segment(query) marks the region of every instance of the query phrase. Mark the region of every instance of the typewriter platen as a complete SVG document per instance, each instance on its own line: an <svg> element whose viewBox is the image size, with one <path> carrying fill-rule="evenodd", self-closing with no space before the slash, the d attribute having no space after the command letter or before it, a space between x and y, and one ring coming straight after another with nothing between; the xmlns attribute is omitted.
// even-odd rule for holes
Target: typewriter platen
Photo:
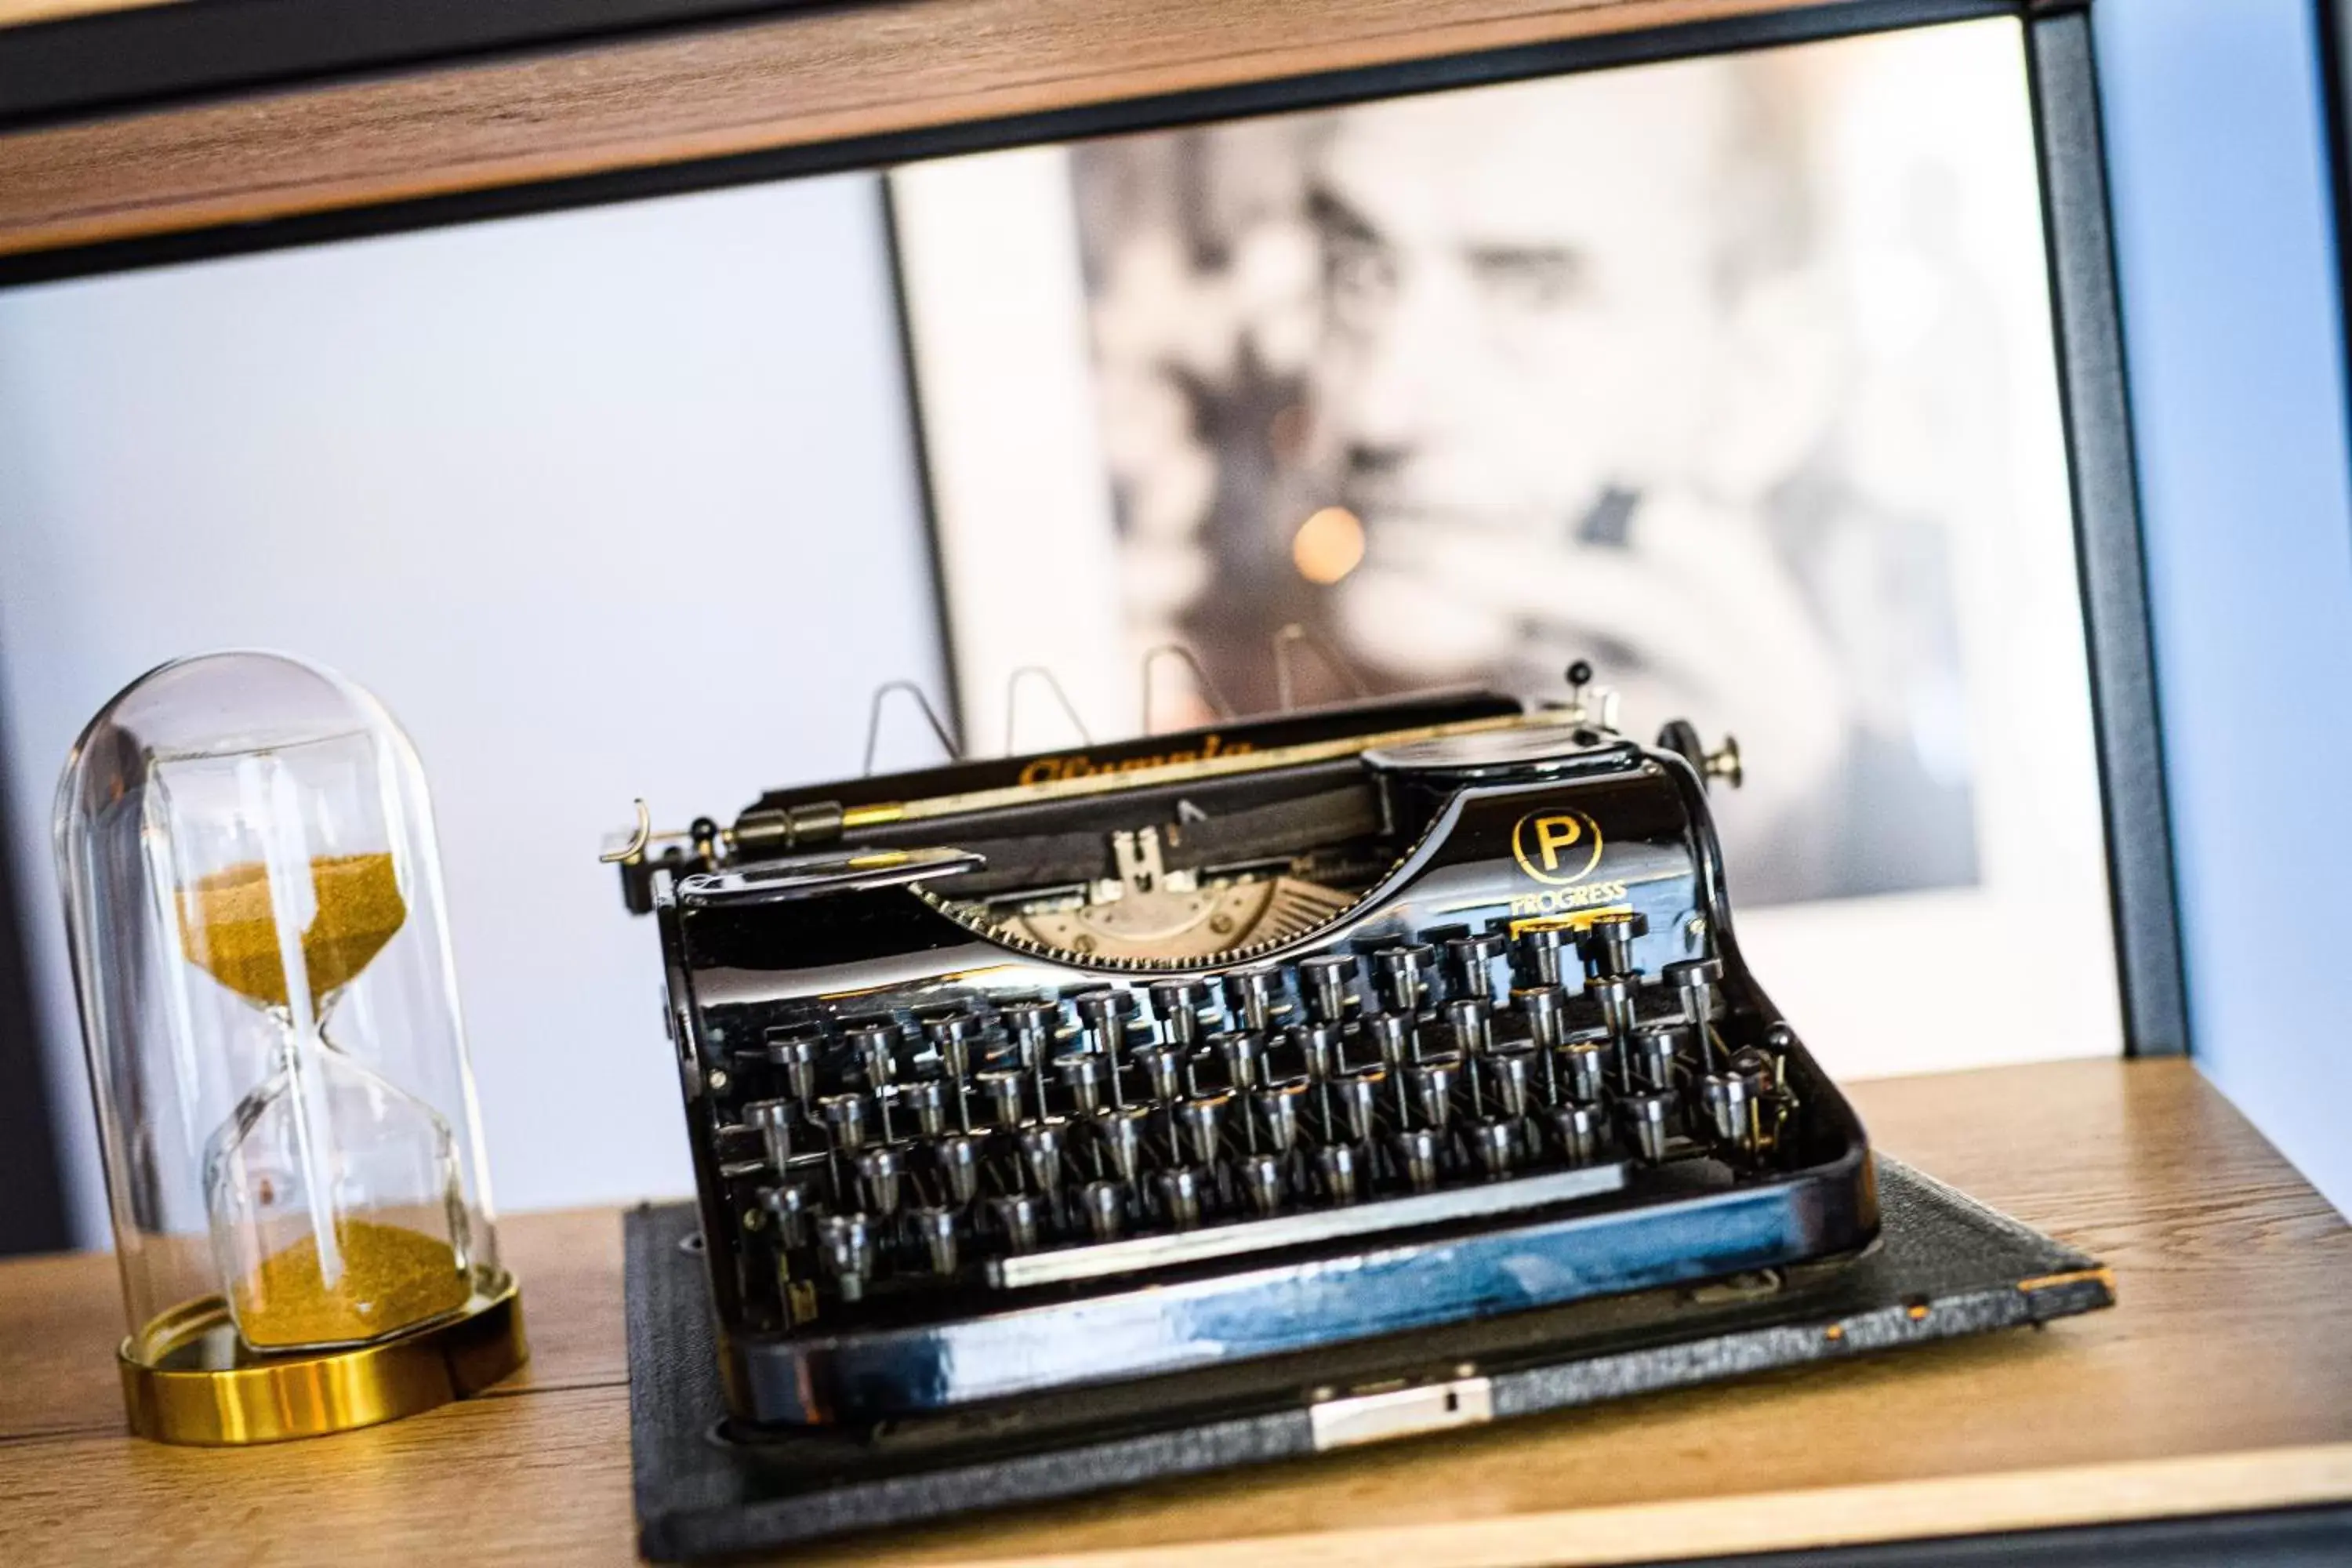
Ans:
<svg viewBox="0 0 2352 1568"><path fill-rule="evenodd" d="M1073 752L1014 757L770 794L734 820L615 847L628 903L658 918L728 1399L740 1423L853 1432L1010 1405L1050 1413L1060 1394L1143 1410L1210 1383L1226 1398L1298 1384L1301 1365L1344 1347L1352 1367L1412 1366L1427 1334L1530 1308L1781 1268L1862 1249L1878 1227L1872 1164L1860 1124L1741 962L1706 801L1710 779L1737 781L1737 750L1708 753L1684 723L1644 746L1618 732L1581 685L1552 706L1463 691L1311 710Z"/></svg>

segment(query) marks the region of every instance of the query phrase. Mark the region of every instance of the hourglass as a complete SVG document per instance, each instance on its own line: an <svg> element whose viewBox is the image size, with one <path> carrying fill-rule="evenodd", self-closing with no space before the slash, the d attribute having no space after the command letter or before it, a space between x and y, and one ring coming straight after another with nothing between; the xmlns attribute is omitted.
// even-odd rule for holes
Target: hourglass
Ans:
<svg viewBox="0 0 2352 1568"><path fill-rule="evenodd" d="M163 666L115 699L83 735L60 785L58 848L131 1327L121 1357L134 1428L192 1441L242 1441L357 1426L469 1392L519 1363L522 1345L512 1283L499 1268L425 794L413 748L373 698L329 673L278 656L226 653Z"/></svg>

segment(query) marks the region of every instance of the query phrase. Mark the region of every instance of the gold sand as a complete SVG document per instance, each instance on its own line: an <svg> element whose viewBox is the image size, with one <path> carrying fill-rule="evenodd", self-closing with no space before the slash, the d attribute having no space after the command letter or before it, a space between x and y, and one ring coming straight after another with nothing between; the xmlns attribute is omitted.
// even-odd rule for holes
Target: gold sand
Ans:
<svg viewBox="0 0 2352 1568"><path fill-rule="evenodd" d="M180 893L181 939L185 957L233 991L264 1006L286 1007L289 999L265 866L250 861L203 878ZM300 941L314 1007L362 971L401 928L406 913L390 852L315 858L310 863L317 911Z"/></svg>
<svg viewBox="0 0 2352 1568"><path fill-rule="evenodd" d="M234 1305L240 1334L250 1345L270 1347L368 1340L463 1306L471 1292L448 1243L407 1227L349 1218L337 1223L335 1233L343 1261L342 1276L331 1287L321 1279L315 1237L307 1237L272 1255L236 1285Z"/></svg>

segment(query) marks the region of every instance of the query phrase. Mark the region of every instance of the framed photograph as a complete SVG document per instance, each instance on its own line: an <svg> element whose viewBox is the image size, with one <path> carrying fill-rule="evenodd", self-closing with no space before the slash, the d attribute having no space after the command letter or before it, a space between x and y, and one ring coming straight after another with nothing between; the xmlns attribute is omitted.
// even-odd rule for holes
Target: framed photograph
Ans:
<svg viewBox="0 0 2352 1568"><path fill-rule="evenodd" d="M1570 661L1588 658L1644 739L1675 717L1738 741L1747 779L1717 803L1743 945L1834 1074L1929 1070L2122 1048L2105 844L2025 36L2018 21L1997 19L1492 85L902 165L888 183L960 710L972 751L1047 748L1299 703L1465 682L1556 695ZM1021 671L1052 670L1067 702Z"/></svg>

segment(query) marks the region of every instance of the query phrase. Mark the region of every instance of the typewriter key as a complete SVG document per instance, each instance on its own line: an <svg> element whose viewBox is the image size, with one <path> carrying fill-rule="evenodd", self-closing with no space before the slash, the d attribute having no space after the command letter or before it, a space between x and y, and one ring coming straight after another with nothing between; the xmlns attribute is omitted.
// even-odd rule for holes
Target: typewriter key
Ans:
<svg viewBox="0 0 2352 1568"><path fill-rule="evenodd" d="M1380 949L1373 954L1372 961L1379 994L1385 1011L1410 1015L1418 1012L1430 987L1429 973L1434 951L1426 943L1410 943Z"/></svg>
<svg viewBox="0 0 2352 1568"><path fill-rule="evenodd" d="M1172 1102L1188 1092L1185 1071L1185 1047L1173 1044L1163 1044L1139 1047L1132 1054L1145 1073L1152 1100L1162 1104Z"/></svg>
<svg viewBox="0 0 2352 1568"><path fill-rule="evenodd" d="M863 1149L854 1157L866 1207L886 1218L896 1214L899 1204L904 1166L903 1156L898 1149L886 1144Z"/></svg>
<svg viewBox="0 0 2352 1568"><path fill-rule="evenodd" d="M790 1097L805 1104L815 1095L821 1042L813 1026L791 1026L769 1029L764 1039L769 1060L782 1072Z"/></svg>
<svg viewBox="0 0 2352 1568"><path fill-rule="evenodd" d="M1298 1140L1299 1107L1305 1094L1305 1085L1296 1082L1274 1085L1259 1092L1253 1098L1259 1125L1264 1129L1269 1147L1278 1153L1287 1153L1296 1147Z"/></svg>
<svg viewBox="0 0 2352 1568"><path fill-rule="evenodd" d="M789 1183L761 1190L760 1203L774 1225L777 1240L785 1248L796 1250L809 1247L814 1237L814 1221L818 1203L816 1192L804 1183Z"/></svg>
<svg viewBox="0 0 2352 1568"><path fill-rule="evenodd" d="M1561 926L1537 927L1522 932L1518 939L1520 967L1530 986L1559 985L1562 984L1561 950L1573 942L1576 933L1571 928Z"/></svg>
<svg viewBox="0 0 2352 1568"><path fill-rule="evenodd" d="M780 1175L788 1169L792 1152L791 1128L794 1108L791 1101L780 1100L751 1101L742 1107L743 1121L760 1133L767 1160Z"/></svg>
<svg viewBox="0 0 2352 1568"><path fill-rule="evenodd" d="M1130 1004L1126 992L1106 987L1082 992L1072 1000L1082 1026L1096 1050L1115 1063L1124 1052Z"/></svg>
<svg viewBox="0 0 2352 1568"><path fill-rule="evenodd" d="M1412 1020L1396 1014L1376 1014L1362 1019L1360 1028L1392 1083L1398 1125L1402 1126L1408 1119L1408 1088L1404 1070L1410 1059L1419 1054Z"/></svg>
<svg viewBox="0 0 2352 1568"><path fill-rule="evenodd" d="M1675 990L1681 1003L1684 1019L1696 1037L1704 1070L1712 1074L1718 1069L1717 1044L1712 1023L1719 1009L1718 993L1725 969L1719 958L1695 958L1669 963L1662 970L1661 980Z"/></svg>
<svg viewBox="0 0 2352 1568"><path fill-rule="evenodd" d="M1515 1120L1525 1117L1530 1110L1534 1058L1533 1048L1523 1044L1495 1047L1485 1064L1498 1109L1503 1116Z"/></svg>
<svg viewBox="0 0 2352 1568"><path fill-rule="evenodd" d="M1494 966L1508 952L1508 940L1498 934L1488 933L1454 939L1446 943L1447 955L1453 966L1458 997L1476 997L1498 1004L1507 988L1495 983Z"/></svg>
<svg viewBox="0 0 2352 1568"><path fill-rule="evenodd" d="M1034 1082L1036 1113L1042 1117L1048 1114L1048 1066L1060 1020L1059 1005L1046 1000L1026 1000L1009 1004L999 1009L1021 1067L1029 1072Z"/></svg>
<svg viewBox="0 0 2352 1568"><path fill-rule="evenodd" d="M1626 1129L1628 1140L1642 1158L1652 1163L1664 1162L1672 1135L1676 1099L1671 1090L1646 1088L1623 1096L1620 1101L1620 1114Z"/></svg>
<svg viewBox="0 0 2352 1568"><path fill-rule="evenodd" d="M1239 1026L1262 1033L1268 1028L1277 1006L1282 977L1279 970L1273 965L1262 965L1230 973L1223 977L1228 1006Z"/></svg>
<svg viewBox="0 0 2352 1568"><path fill-rule="evenodd" d="M1409 1069L1416 1104L1423 1125L1443 1133L1450 1123L1454 1093L1458 1072L1457 1064L1451 1060L1431 1059L1416 1065Z"/></svg>
<svg viewBox="0 0 2352 1568"><path fill-rule="evenodd" d="M923 1026L926 1038L937 1053L945 1076L949 1079L957 1105L957 1123L960 1131L971 1131L969 1099L970 1047L972 1040L981 1030L980 1021L967 1013L956 1013L927 1020Z"/></svg>
<svg viewBox="0 0 2352 1568"><path fill-rule="evenodd" d="M1093 1124L1100 1147L1108 1152L1109 1165L1122 1181L1131 1184L1138 1180L1141 1164L1147 1123L1153 1111L1148 1107L1137 1106L1101 1112Z"/></svg>
<svg viewBox="0 0 2352 1568"><path fill-rule="evenodd" d="M1359 1069L1339 1079L1334 1087L1338 1100L1341 1125L1347 1137L1357 1142L1368 1142L1375 1135L1377 1099L1387 1076L1385 1070L1376 1066Z"/></svg>
<svg viewBox="0 0 2352 1568"><path fill-rule="evenodd" d="M1492 1005L1484 997L1460 997L1446 1004L1443 1011L1455 1047L1466 1057L1482 1057L1492 1046Z"/></svg>
<svg viewBox="0 0 2352 1568"><path fill-rule="evenodd" d="M1040 1193L1051 1198L1060 1192L1064 1175L1064 1162L1067 1148L1066 1130L1063 1124L1051 1123L1023 1129L1016 1136L1027 1181Z"/></svg>
<svg viewBox="0 0 2352 1568"><path fill-rule="evenodd" d="M1327 1146L1316 1152L1315 1162L1324 1192L1331 1202L1341 1205L1355 1203L1360 1195L1360 1163L1354 1149L1343 1142Z"/></svg>
<svg viewBox="0 0 2352 1568"><path fill-rule="evenodd" d="M1225 1092L1196 1096L1178 1102L1175 1108L1177 1124L1193 1161L1203 1165L1213 1164L1221 1154L1223 1117L1231 1097Z"/></svg>
<svg viewBox="0 0 2352 1568"><path fill-rule="evenodd" d="M1745 1157L1759 1153L1759 1114L1753 1083L1743 1076L1713 1072L1703 1079L1700 1087L1701 1102L1717 1138L1734 1154Z"/></svg>
<svg viewBox="0 0 2352 1568"><path fill-rule="evenodd" d="M1637 1023L1634 997L1636 983L1631 976L1609 974L1589 977L1586 983L1587 993L1598 1005L1611 1042L1617 1081L1622 1085L1631 1086L1632 1034Z"/></svg>
<svg viewBox="0 0 2352 1568"><path fill-rule="evenodd" d="M996 1127L1008 1129L1017 1126L1024 1118L1024 1100L1027 1083L1027 1076L1016 1068L990 1068L978 1073L977 1079L991 1123Z"/></svg>
<svg viewBox="0 0 2352 1568"><path fill-rule="evenodd" d="M1179 1167L1159 1173L1156 1183L1161 1205L1169 1223L1177 1229L1188 1229L1199 1225L1208 1184L1202 1172L1187 1167Z"/></svg>
<svg viewBox="0 0 2352 1568"><path fill-rule="evenodd" d="M901 1085L899 1095L917 1121L919 1130L924 1137L937 1137L945 1131L947 1097L944 1084L936 1079L925 1079Z"/></svg>
<svg viewBox="0 0 2352 1568"><path fill-rule="evenodd" d="M1104 1086L1109 1075L1105 1058L1090 1052L1078 1052L1063 1056L1055 1062L1055 1068L1070 1092L1073 1100L1082 1113L1091 1115L1101 1109L1104 1101Z"/></svg>
<svg viewBox="0 0 2352 1568"><path fill-rule="evenodd" d="M1539 1050L1549 1050L1565 1037L1567 1027L1567 995L1557 984L1539 984L1515 993L1513 1000L1527 1025L1530 1043Z"/></svg>
<svg viewBox="0 0 2352 1568"><path fill-rule="evenodd" d="M947 1134L932 1145L932 1153L950 1200L959 1206L971 1204L977 1194L987 1141L986 1134L960 1132Z"/></svg>
<svg viewBox="0 0 2352 1568"><path fill-rule="evenodd" d="M1098 1243L1118 1240L1124 1228L1127 1202L1127 1190L1122 1181L1097 1180L1087 1183L1081 1190L1080 1204L1092 1238Z"/></svg>
<svg viewBox="0 0 2352 1568"><path fill-rule="evenodd" d="M1241 1182L1253 1213L1261 1216L1270 1216L1278 1212L1284 1197L1286 1183L1283 1160L1274 1154L1259 1153L1244 1157L1240 1165Z"/></svg>
<svg viewBox="0 0 2352 1568"><path fill-rule="evenodd" d="M1350 989L1359 968L1359 958L1349 953L1322 953L1304 959L1297 965L1303 996L1310 1021L1331 1024L1342 1023L1346 1018Z"/></svg>
<svg viewBox="0 0 2352 1568"><path fill-rule="evenodd" d="M854 1154L865 1145L866 1134L866 1105L862 1097L852 1091L824 1096L818 1101L819 1110L829 1131L834 1150L843 1154Z"/></svg>
<svg viewBox="0 0 2352 1568"><path fill-rule="evenodd" d="M1412 1186L1416 1193L1429 1192L1436 1186L1441 1172L1444 1146L1438 1133L1427 1129L1414 1129L1401 1134L1397 1140L1398 1156Z"/></svg>
<svg viewBox="0 0 2352 1568"><path fill-rule="evenodd" d="M845 1301L854 1302L862 1299L875 1263L873 1230L867 1216L862 1214L827 1215L818 1224L821 1262Z"/></svg>
<svg viewBox="0 0 2352 1568"><path fill-rule="evenodd" d="M1598 915L1588 924L1578 943L1590 976L1633 976L1641 973L1633 966L1632 951L1634 940L1648 933L1648 918L1640 912L1618 910Z"/></svg>
<svg viewBox="0 0 2352 1568"><path fill-rule="evenodd" d="M1599 1154L1602 1128L1601 1112L1594 1105L1570 1103L1550 1109L1543 1117L1564 1160L1572 1166L1590 1164Z"/></svg>
<svg viewBox="0 0 2352 1568"><path fill-rule="evenodd" d="M948 1206L921 1206L911 1211L912 1227L923 1245L930 1272L940 1276L952 1276L958 1271L960 1261L960 1210Z"/></svg>
<svg viewBox="0 0 2352 1568"><path fill-rule="evenodd" d="M1149 988L1150 1000L1166 1042L1178 1047L1188 1047L1195 1043L1202 1034L1201 1012L1211 1001L1210 987L1199 979L1174 979L1153 982Z"/></svg>
<svg viewBox="0 0 2352 1568"><path fill-rule="evenodd" d="M1503 1179L1510 1174L1515 1164L1519 1141L1518 1124L1514 1121L1503 1118L1494 1118L1477 1121L1471 1130L1471 1148L1480 1169L1489 1179Z"/></svg>
<svg viewBox="0 0 2352 1568"><path fill-rule="evenodd" d="M992 1200L991 1209L1010 1251L1017 1255L1035 1251L1044 1234L1045 1207L1037 1196L1028 1194L1012 1194Z"/></svg>
<svg viewBox="0 0 2352 1568"><path fill-rule="evenodd" d="M1632 1058L1637 1084L1651 1089L1673 1089L1676 1081L1676 1064L1689 1046L1690 1037L1687 1029L1680 1024L1654 1024L1640 1029L1633 1035Z"/></svg>
<svg viewBox="0 0 2352 1568"><path fill-rule="evenodd" d="M1589 1031L1574 1036L1555 1048L1552 1056L1559 1070L1562 1091L1569 1101L1582 1106L1597 1106L1603 1095L1610 1046L1605 1035Z"/></svg>
<svg viewBox="0 0 2352 1568"><path fill-rule="evenodd" d="M1265 1052L1265 1043L1262 1036L1244 1031L1222 1033L1213 1037L1211 1043L1224 1064L1227 1085L1234 1089L1245 1091L1256 1087L1261 1080Z"/></svg>

